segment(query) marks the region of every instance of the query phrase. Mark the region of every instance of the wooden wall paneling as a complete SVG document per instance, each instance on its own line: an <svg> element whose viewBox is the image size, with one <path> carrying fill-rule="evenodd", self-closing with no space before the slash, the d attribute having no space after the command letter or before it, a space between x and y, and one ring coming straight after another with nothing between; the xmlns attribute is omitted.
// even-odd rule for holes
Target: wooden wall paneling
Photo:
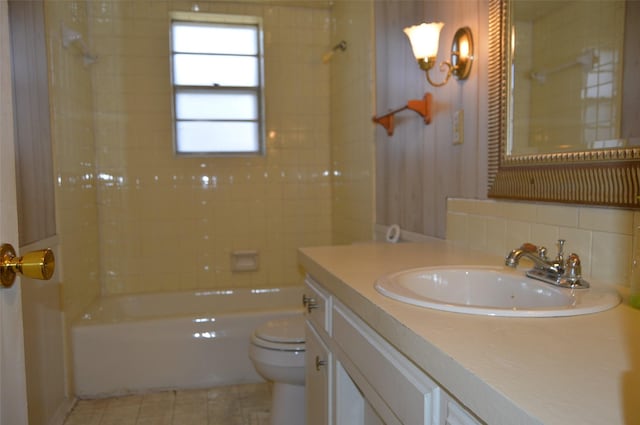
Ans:
<svg viewBox="0 0 640 425"><path fill-rule="evenodd" d="M379 82L388 80L388 71L386 66L387 50L386 35L385 31L386 13L386 2L374 2L375 65L374 80L374 114L380 113L384 104L389 101L387 92ZM383 137L384 129L376 125L374 133L375 141L375 207L375 219L376 223L390 223L387 210L388 198L388 187L386 177L388 170L388 164L387 139Z"/></svg>
<svg viewBox="0 0 640 425"><path fill-rule="evenodd" d="M44 29L43 4L41 0L27 1L9 0L9 8L12 51L16 141L16 160L18 191L18 204L20 244L24 245L56 235L54 194L50 123L46 49Z"/></svg>
<svg viewBox="0 0 640 425"><path fill-rule="evenodd" d="M458 197L473 198L478 197L476 183L478 179L479 163L485 161L477 155L479 142L478 135L478 121L477 114L479 102L478 93L478 72L480 60L476 60L473 65L470 77L463 81L452 81L445 87L449 96L449 108L442 113L442 119L439 123L443 126L442 131L443 137L439 142L439 147L446 159L440 162L442 169L441 175L445 176L446 180L443 185L439 186L442 190L438 197L436 208L434 212L438 237L445 237L446 219L446 199L450 197ZM448 2L444 14L449 28L441 44L441 49L450 45L453 35L458 28L465 26L470 27L474 36L475 48L479 47L482 39L478 33L478 1L461 0L463 1ZM459 110L464 111L464 142L460 145L453 145L453 119L454 113Z"/></svg>
<svg viewBox="0 0 640 425"><path fill-rule="evenodd" d="M376 2L377 72L376 86L378 102L377 112L383 112L383 100L389 101L388 108L401 106L407 99L418 97L427 90L434 95L434 117L431 125L425 126L410 116L397 116L396 134L390 138L382 131L376 131L377 153L377 207L376 220L378 224L398 224L404 229L423 234L444 238L446 229L446 202L449 197L482 198L486 196L484 183L478 183L479 177L483 175L486 149L478 136L481 132L480 93L480 65L483 59L476 60L470 78L462 82L453 79L443 87L436 88L428 84L423 73L416 64L402 28L425 21L442 21L446 23L441 35L438 62L450 59L449 49L454 32L461 26L470 26L473 32L476 52L481 51L483 42L478 30L481 11L486 2L466 0L440 1L388 2ZM452 122L454 111L464 110L464 144L452 145ZM436 66L431 72L435 82L443 79Z"/></svg>
<svg viewBox="0 0 640 425"><path fill-rule="evenodd" d="M422 197L421 184L418 171L421 167L420 152L422 148L418 137L424 125L418 117L409 110L396 115L396 132L390 137L382 130L376 131L377 161L377 182L376 189L377 207L376 218L379 223L398 223L402 228L415 231L416 226L420 226L422 218L421 208L416 208L415 202ZM392 2L376 2L376 84L377 112L381 113L404 105L410 99L423 97L424 91L424 76L418 71L408 42L402 30L406 26L416 23L416 16L422 16L424 4L419 1L394 1Z"/></svg>
<svg viewBox="0 0 640 425"><path fill-rule="evenodd" d="M478 100L475 113L475 117L477 124L477 140L475 154L478 167L475 184L475 197L481 199L487 199L488 188L487 184L488 178L488 97L489 90L488 83L488 63L489 51L488 47L489 25L489 7L488 0L479 0L477 5L478 13L478 20L476 40L475 45L476 55L478 59L475 64L477 76L477 86Z"/></svg>
<svg viewBox="0 0 640 425"><path fill-rule="evenodd" d="M379 105L385 109L393 109L404 103L403 99L406 95L406 87L405 65L407 58L405 52L407 47L402 45L404 34L400 31L405 25L406 18L403 12L415 5L411 1L398 7L400 2L395 1L387 3L387 9L386 14L388 18L385 29L388 46L386 51L388 72L386 81L380 80L388 91L386 105ZM403 216L406 203L406 194L409 188L405 180L405 158L404 154L407 149L406 142L406 125L402 115L396 115L396 132L393 137L387 137L387 150L389 154L387 172L389 202L387 206L389 217L393 223L399 223L404 229L409 227Z"/></svg>
<svg viewBox="0 0 640 425"><path fill-rule="evenodd" d="M637 22L640 22L640 2L636 1L626 1L625 30L625 40L629 41L633 40L636 42L625 42L623 79L622 108L622 113L621 132L620 137L625 138L634 138L633 145L640 145L640 108L637 107L640 100L640 82L637 76L640 75L640 40L640 27Z"/></svg>

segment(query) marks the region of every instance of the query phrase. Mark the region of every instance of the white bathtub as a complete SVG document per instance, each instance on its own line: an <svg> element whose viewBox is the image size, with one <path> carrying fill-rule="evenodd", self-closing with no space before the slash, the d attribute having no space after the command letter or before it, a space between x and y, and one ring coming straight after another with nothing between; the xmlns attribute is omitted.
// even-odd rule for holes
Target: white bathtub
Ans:
<svg viewBox="0 0 640 425"><path fill-rule="evenodd" d="M273 318L301 313L302 286L289 288L253 290L243 289L113 296L100 298L72 327L73 360L76 395L81 398L92 398L164 389L189 388L200 388L262 381L248 357L249 337L257 325Z"/></svg>

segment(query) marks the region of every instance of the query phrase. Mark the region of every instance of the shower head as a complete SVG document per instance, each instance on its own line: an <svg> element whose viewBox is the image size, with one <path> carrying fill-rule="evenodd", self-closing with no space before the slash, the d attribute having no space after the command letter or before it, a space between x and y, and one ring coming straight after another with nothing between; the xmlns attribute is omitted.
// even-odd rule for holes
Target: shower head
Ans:
<svg viewBox="0 0 640 425"><path fill-rule="evenodd" d="M63 47L66 49L75 44L79 47L83 56L83 61L85 66L95 63L97 60L97 56L92 54L89 50L80 33L70 28L63 23L61 26L61 34Z"/></svg>
<svg viewBox="0 0 640 425"><path fill-rule="evenodd" d="M341 51L345 51L347 47L347 42L343 40L337 44L329 51L324 54L322 58L322 62L325 64L329 62L332 58L336 51L340 50Z"/></svg>

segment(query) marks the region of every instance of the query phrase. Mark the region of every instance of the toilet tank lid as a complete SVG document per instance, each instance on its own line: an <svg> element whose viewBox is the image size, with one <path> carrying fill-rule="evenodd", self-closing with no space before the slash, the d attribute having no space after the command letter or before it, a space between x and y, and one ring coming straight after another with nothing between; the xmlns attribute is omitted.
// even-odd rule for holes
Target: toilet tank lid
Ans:
<svg viewBox="0 0 640 425"><path fill-rule="evenodd" d="M268 341L274 342L297 343L301 343L305 341L304 319L303 315L295 315L271 320L259 326L255 330L255 335L259 338Z"/></svg>

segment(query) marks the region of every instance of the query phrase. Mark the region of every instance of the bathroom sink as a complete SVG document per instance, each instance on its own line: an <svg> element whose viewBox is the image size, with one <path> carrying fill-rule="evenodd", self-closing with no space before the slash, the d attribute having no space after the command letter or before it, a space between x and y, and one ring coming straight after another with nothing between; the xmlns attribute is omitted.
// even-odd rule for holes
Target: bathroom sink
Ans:
<svg viewBox="0 0 640 425"><path fill-rule="evenodd" d="M529 278L520 273L492 267L429 267L407 270L383 276L376 281L375 286L378 292L392 299L422 307L453 312L481 315L523 317L545 317L570 316L600 312L616 306L620 301L618 293L612 288L597 286L586 289L565 289Z"/></svg>

